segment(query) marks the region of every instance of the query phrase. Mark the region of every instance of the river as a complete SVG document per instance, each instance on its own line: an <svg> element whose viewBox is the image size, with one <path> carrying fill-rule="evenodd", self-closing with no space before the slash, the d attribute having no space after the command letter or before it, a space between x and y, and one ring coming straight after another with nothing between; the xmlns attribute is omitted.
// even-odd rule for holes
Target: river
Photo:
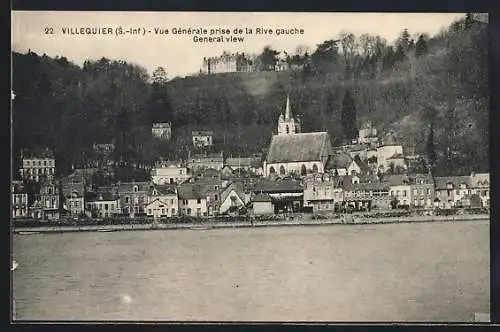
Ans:
<svg viewBox="0 0 500 332"><path fill-rule="evenodd" d="M352 225L194 230L139 231L131 232L96 232L20 235L13 235L13 257L19 264L12 277L16 320L90 320L289 321L314 322L323 321L344 322L409 321L460 322L473 321L475 313L489 313L489 221L472 221L375 225Z"/></svg>

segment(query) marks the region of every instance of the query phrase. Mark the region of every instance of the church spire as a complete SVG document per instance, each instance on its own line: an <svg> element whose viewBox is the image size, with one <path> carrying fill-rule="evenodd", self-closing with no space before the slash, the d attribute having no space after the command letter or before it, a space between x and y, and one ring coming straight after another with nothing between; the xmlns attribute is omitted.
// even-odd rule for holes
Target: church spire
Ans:
<svg viewBox="0 0 500 332"><path fill-rule="evenodd" d="M285 118L286 120L290 120L292 118L290 108L290 104L289 95L287 94L286 108L285 111Z"/></svg>

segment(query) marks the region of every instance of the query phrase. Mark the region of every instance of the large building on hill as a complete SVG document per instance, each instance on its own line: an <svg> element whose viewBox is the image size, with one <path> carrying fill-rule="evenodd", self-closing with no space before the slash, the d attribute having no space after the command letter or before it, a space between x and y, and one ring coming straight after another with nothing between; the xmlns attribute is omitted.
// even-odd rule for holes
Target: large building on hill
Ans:
<svg viewBox="0 0 500 332"><path fill-rule="evenodd" d="M289 175L293 173L303 175L310 173L323 173L329 156L332 150L330 138L327 132L323 132L301 133L300 123L293 118L290 108L289 98L287 97L285 115L281 114L278 121L278 134L272 137L264 165L264 176L269 176L273 174L284 176Z"/></svg>
<svg viewBox="0 0 500 332"><path fill-rule="evenodd" d="M204 57L202 65L200 72L206 74L222 73L237 72L251 72L255 70L255 56L249 56L242 53L233 53L223 52L222 55L214 57Z"/></svg>

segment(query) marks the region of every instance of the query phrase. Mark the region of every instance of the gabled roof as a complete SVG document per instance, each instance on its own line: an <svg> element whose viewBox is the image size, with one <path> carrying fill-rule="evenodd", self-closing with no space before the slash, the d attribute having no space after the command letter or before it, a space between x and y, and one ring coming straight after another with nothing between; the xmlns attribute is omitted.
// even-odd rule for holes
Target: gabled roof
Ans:
<svg viewBox="0 0 500 332"><path fill-rule="evenodd" d="M121 182L123 183L119 183L117 187L118 191L122 193L127 192L133 192L134 185L138 187L138 191L147 191L149 190L151 186L149 182Z"/></svg>
<svg viewBox="0 0 500 332"><path fill-rule="evenodd" d="M158 195L176 195L176 186L172 185L164 184L162 185L154 185L149 188L148 192L151 196L153 192L155 189L158 193Z"/></svg>
<svg viewBox="0 0 500 332"><path fill-rule="evenodd" d="M268 194L264 193L258 193L252 198L252 202L272 202L272 199Z"/></svg>
<svg viewBox="0 0 500 332"><path fill-rule="evenodd" d="M87 202L108 201L114 201L119 199L119 198L115 193L107 191L102 191L104 192L89 192L85 194L85 201Z"/></svg>
<svg viewBox="0 0 500 332"><path fill-rule="evenodd" d="M390 186L397 186L404 185L408 185L410 184L410 180L406 174L393 174L389 175L385 175L383 180L386 182L388 182Z"/></svg>
<svg viewBox="0 0 500 332"><path fill-rule="evenodd" d="M353 161L354 161L352 157L348 154L343 152L337 152L337 153L330 155L329 155L325 168L326 170L333 169L340 169L345 168L346 170Z"/></svg>
<svg viewBox="0 0 500 332"><path fill-rule="evenodd" d="M314 133L304 133L285 135L274 135L271 140L266 160L267 163L281 163L307 161L319 161L323 156L328 155L331 151L325 151L325 148L330 148L331 146L329 134L325 132L316 132Z"/></svg>
<svg viewBox="0 0 500 332"><path fill-rule="evenodd" d="M289 180L284 180L276 181L264 179L254 185L252 192L261 192L268 193L272 192L276 193L281 192L299 192L303 191L302 185L299 181Z"/></svg>
<svg viewBox="0 0 500 332"><path fill-rule="evenodd" d="M214 134L213 130L200 130L198 131L192 131L192 135L195 136L210 136Z"/></svg>
<svg viewBox="0 0 500 332"><path fill-rule="evenodd" d="M200 185L194 184L188 183L190 184L183 184L178 187L178 195L179 199L183 200L196 199L204 199L207 197L203 195Z"/></svg>
<svg viewBox="0 0 500 332"><path fill-rule="evenodd" d="M490 184L490 177L489 173L474 173L472 174L471 175L471 183L472 187L478 187L489 186Z"/></svg>
<svg viewBox="0 0 500 332"><path fill-rule="evenodd" d="M454 189L460 186L460 184L466 184L469 188L471 185L471 177L469 176L448 176L446 177L436 177L434 178L435 184L435 186L437 190L442 189L447 189L447 184L452 184Z"/></svg>
<svg viewBox="0 0 500 332"><path fill-rule="evenodd" d="M244 198L243 185L235 182L232 182L222 191L220 199L221 202L224 202L230 194L230 193L234 191L240 200L244 202Z"/></svg>

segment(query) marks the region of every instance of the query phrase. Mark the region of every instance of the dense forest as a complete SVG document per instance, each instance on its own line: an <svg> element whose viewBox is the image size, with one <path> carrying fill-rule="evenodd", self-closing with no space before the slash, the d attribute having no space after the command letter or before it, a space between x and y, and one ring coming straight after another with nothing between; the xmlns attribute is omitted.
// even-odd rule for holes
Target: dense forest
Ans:
<svg viewBox="0 0 500 332"><path fill-rule="evenodd" d="M289 55L288 62L300 69L278 72L268 70L278 53L267 46L259 57L264 70L258 72L192 76L169 79L168 68L159 68L150 74L138 65L111 59L89 60L79 67L63 57L50 57L29 52L25 54L13 53L13 87L16 97L13 102L14 136L14 158L17 165L20 149L48 146L56 152L58 174L67 174L73 165L81 165L92 158L92 144L115 142L115 159L145 165L161 158L170 159L185 158L190 148L190 132L195 129L214 129L216 150L224 150L227 155L247 155L257 152L264 152L276 127L277 118L285 106L286 94L290 95L292 111L302 122L303 131L328 130L335 145L346 136L342 126L342 112L345 95L349 95L351 107L355 109L358 129L368 119L381 131L393 130L407 150L426 155L433 162L435 175L466 174L472 170L487 171L489 166L489 148L488 25L474 21L467 15L435 36L413 35L406 28L392 45L378 36L343 33L316 46L314 50L298 45L295 54ZM166 144L151 137L152 121L168 121L172 123L172 140Z"/></svg>

